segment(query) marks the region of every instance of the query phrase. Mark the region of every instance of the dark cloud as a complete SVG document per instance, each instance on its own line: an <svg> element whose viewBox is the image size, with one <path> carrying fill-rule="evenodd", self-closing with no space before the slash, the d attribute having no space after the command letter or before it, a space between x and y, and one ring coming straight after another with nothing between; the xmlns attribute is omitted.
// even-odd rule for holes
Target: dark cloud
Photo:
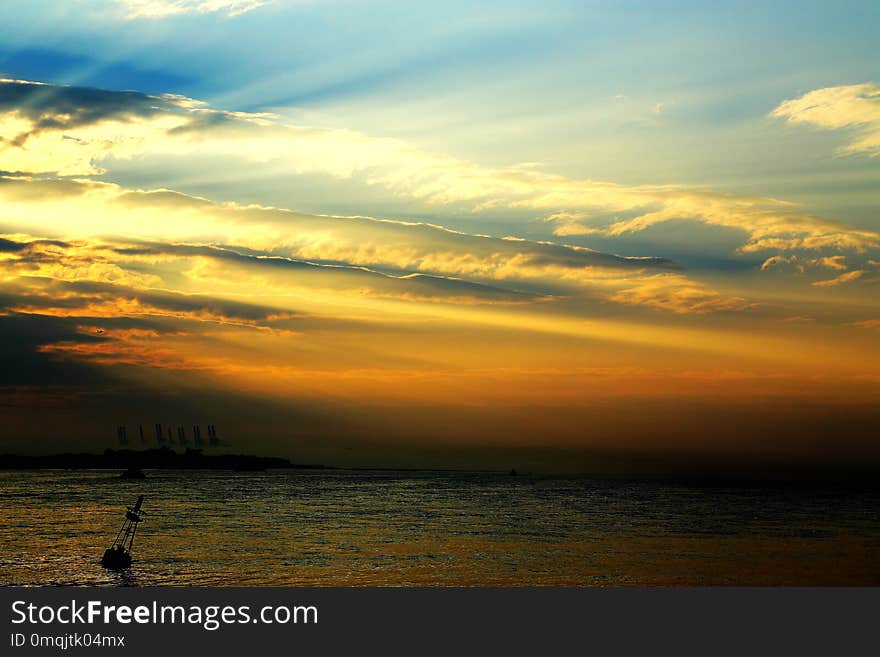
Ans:
<svg viewBox="0 0 880 657"><path fill-rule="evenodd" d="M225 112L213 110L199 110L194 112L189 121L184 124L169 129L168 133L172 135L181 135L206 131L213 131L234 125L239 128L243 127L242 122L233 114Z"/></svg>
<svg viewBox="0 0 880 657"><path fill-rule="evenodd" d="M622 256L598 251L585 247L566 245L548 242L535 242L530 244L532 254L529 259L530 264L537 266L550 265L575 269L587 266L636 269L648 268L667 269L680 269L680 267L666 258L649 256Z"/></svg>
<svg viewBox="0 0 880 657"><path fill-rule="evenodd" d="M31 138L47 131L73 130L109 120L125 122L134 122L162 115L175 114L188 117L183 124L171 129L169 133L215 130L225 125L247 126L240 114L205 108L198 102L185 97L168 94L151 94L135 91L106 90L88 87L55 85L22 80L0 79L0 113L11 112L30 120L31 128L5 141L13 146L22 147Z"/></svg>
<svg viewBox="0 0 880 657"><path fill-rule="evenodd" d="M18 241L0 237L0 253L6 253L19 254L19 261L25 262L27 261L36 262L54 258L44 253L39 249L42 247L57 247L61 249L65 249L71 246L70 242L59 240L38 239L29 241Z"/></svg>
<svg viewBox="0 0 880 657"><path fill-rule="evenodd" d="M38 351L42 345L69 340L95 342L100 338L81 335L77 330L77 322L71 319L36 315L11 314L0 318L0 386L80 386L106 383L107 379L104 373L86 363L70 361L60 361Z"/></svg>
<svg viewBox="0 0 880 657"><path fill-rule="evenodd" d="M28 139L46 130L61 130L77 128L109 119L126 121L154 116L160 113L175 110L174 104L163 97L128 91L107 91L85 87L47 85L23 81L8 80L0 82L0 112L15 112L32 120L32 128L9 140L12 145L23 146Z"/></svg>
<svg viewBox="0 0 880 657"><path fill-rule="evenodd" d="M27 248L28 248L28 244L11 240L0 238L0 252L11 253L17 253Z"/></svg>
<svg viewBox="0 0 880 657"><path fill-rule="evenodd" d="M102 302L119 303L119 315L124 315L126 306L146 316L153 314L179 315L183 319L202 319L221 322L267 324L275 318L291 319L296 313L280 311L274 307L216 298L207 295L187 294L165 291L140 290L123 286L93 281L54 281L41 288L41 294L29 293L0 295L0 307L11 309L27 306L35 314L61 308L70 310L69 317L93 318L89 308Z"/></svg>
<svg viewBox="0 0 880 657"><path fill-rule="evenodd" d="M97 450L115 446L114 429L119 424L151 426L156 421L177 426L210 421L220 426L226 442L241 451L263 451L268 447L256 431L277 436L278 426L286 426L286 448L281 452L295 455L297 439L320 434L334 424L332 409L319 401L265 399L230 386L218 387L212 377L193 372L151 370L146 374L126 363L109 366L84 359L66 358L43 347L55 345L84 345L96 347L113 341L105 333L136 328L164 333L180 327L145 318L103 318L99 324L108 331L82 331L82 318L65 318L28 314L13 314L0 317L0 452L21 452Z"/></svg>

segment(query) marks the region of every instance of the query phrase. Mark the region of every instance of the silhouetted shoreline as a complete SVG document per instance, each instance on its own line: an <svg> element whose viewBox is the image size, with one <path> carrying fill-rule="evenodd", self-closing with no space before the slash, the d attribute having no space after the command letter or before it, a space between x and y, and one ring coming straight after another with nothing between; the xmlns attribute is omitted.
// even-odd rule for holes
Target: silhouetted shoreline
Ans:
<svg viewBox="0 0 880 657"><path fill-rule="evenodd" d="M182 454L166 447L140 451L127 449L121 450L106 449L103 454L83 453L67 453L48 455L22 455L8 454L0 455L0 469L14 470L35 469L125 469L129 468L170 469L195 469L238 470L247 471L271 469L324 469L322 464L299 464L290 462L287 458L236 454L221 454L207 455L198 449L188 449Z"/></svg>
<svg viewBox="0 0 880 657"><path fill-rule="evenodd" d="M351 472L438 473L461 475L477 474L494 476L513 482L520 480L561 478L584 478L596 481L616 482L621 485L632 483L668 484L701 487L727 486L733 488L775 487L782 488L807 488L826 487L875 490L880 488L880 470L873 462L860 466L836 466L813 467L760 463L750 467L734 464L723 467L716 463L702 462L688 466L658 465L654 469L633 467L628 471L620 463L618 469L570 472L537 471L525 470L512 477L509 469L491 469L382 466L350 466L294 463L283 457L236 454L204 454L201 449L187 448L185 452L177 452L166 446L143 450L107 449L102 453L63 453L47 455L0 454L0 470L131 470L133 474L144 469L195 470L262 471L271 469L334 470Z"/></svg>

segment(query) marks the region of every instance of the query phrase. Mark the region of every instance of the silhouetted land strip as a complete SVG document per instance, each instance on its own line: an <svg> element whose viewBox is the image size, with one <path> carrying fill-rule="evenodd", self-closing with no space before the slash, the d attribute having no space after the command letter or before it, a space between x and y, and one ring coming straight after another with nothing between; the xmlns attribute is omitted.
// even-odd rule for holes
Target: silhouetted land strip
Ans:
<svg viewBox="0 0 880 657"><path fill-rule="evenodd" d="M254 471L269 469L323 469L324 465L314 464L301 464L291 463L287 458L234 454L221 454L207 455L196 449L188 449L183 454L166 447L140 451L123 449L119 450L107 449L103 454L83 453L66 453L50 455L18 455L10 454L0 455L0 469L18 470L23 469L125 469L129 468L152 469L200 469Z"/></svg>

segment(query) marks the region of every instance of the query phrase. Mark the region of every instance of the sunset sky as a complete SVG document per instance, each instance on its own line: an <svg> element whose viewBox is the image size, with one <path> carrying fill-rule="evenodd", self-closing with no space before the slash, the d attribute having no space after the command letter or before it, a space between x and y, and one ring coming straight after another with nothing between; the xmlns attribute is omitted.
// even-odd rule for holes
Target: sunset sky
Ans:
<svg viewBox="0 0 880 657"><path fill-rule="evenodd" d="M0 451L98 450L115 445L115 426L216 424L225 448L335 464L597 470L708 464L880 464L880 5L876 2L711 2L404 2L323 0L10 0L0 8Z"/></svg>

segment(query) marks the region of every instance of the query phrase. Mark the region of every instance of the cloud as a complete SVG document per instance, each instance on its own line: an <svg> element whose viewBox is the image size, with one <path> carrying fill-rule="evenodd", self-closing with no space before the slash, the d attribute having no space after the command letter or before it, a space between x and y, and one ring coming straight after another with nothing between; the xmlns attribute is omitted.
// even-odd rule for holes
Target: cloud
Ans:
<svg viewBox="0 0 880 657"><path fill-rule="evenodd" d="M836 255L838 256L823 257L819 259L820 264L825 267L831 269L843 271L847 269L846 261L846 257L842 255Z"/></svg>
<svg viewBox="0 0 880 657"><path fill-rule="evenodd" d="M215 203L167 191L130 191L108 183L84 182L79 189L69 180L60 181L61 191L52 191L52 179L0 178L0 209L22 219L29 228L66 236L67 241L50 242L33 236L6 235L7 249L16 251L3 261L7 272L20 276L43 276L58 280L84 280L146 288L176 288L190 292L244 295L258 289L261 295L288 298L293 294L313 298L317 290L326 294L433 303L498 305L532 303L561 296L578 296L633 305L633 293L616 296L615 292L637 288L646 277L653 282L640 288L638 305L683 312L692 300L695 312L744 306L737 301L725 302L723 297L693 280L685 291L686 276L673 263L661 258L620 256L564 244L468 234L428 224L355 217L314 216L280 209ZM665 298L654 304L644 302L653 291ZM676 277L651 278L663 271L678 272ZM669 285L676 286L675 303L670 301ZM117 220L121 212L127 219L123 225ZM95 238L115 231L116 237ZM40 192L27 189L33 184Z"/></svg>
<svg viewBox="0 0 880 657"><path fill-rule="evenodd" d="M191 370L194 364L166 346L170 337L174 337L174 333L142 329L131 329L105 330L98 327L78 326L76 338L39 345L36 351L58 360L70 359L105 365L116 365L121 364L152 368Z"/></svg>
<svg viewBox="0 0 880 657"><path fill-rule="evenodd" d="M231 17L237 16L270 4L273 0L117 0L127 19L157 19L186 14L223 13Z"/></svg>
<svg viewBox="0 0 880 657"><path fill-rule="evenodd" d="M864 251L880 247L880 233L871 230L854 228L842 223L801 212L793 203L767 198L728 195L684 189L653 191L659 208L632 217L614 222L600 232L609 236L619 236L644 230L673 220L690 219L711 225L739 230L747 234L747 239L739 250L744 253L767 251L817 250L822 249Z"/></svg>
<svg viewBox="0 0 880 657"><path fill-rule="evenodd" d="M266 115L216 111L206 107L203 102L171 94L155 95L126 91L107 91L83 87L53 85L30 81L0 78L0 170L36 173L56 173L64 175L97 175L105 171L97 162L112 158L123 159L147 152L150 147L175 130L187 127L195 129L209 125L220 130L224 123L265 123Z"/></svg>
<svg viewBox="0 0 880 657"><path fill-rule="evenodd" d="M808 269L830 269L838 271L846 271L848 268L847 261L847 257L843 255L829 256L824 256L812 258L795 255L783 256L785 255L776 255L768 258L761 264L761 270L765 271L769 270L791 268L803 274ZM871 264L870 259L867 264Z"/></svg>
<svg viewBox="0 0 880 657"><path fill-rule="evenodd" d="M48 240L34 240L27 242L15 242L4 238L5 243L16 245L14 251L0 260L0 269L6 277L16 277L41 278L57 280L97 282L146 288L161 285L161 278L155 275L125 268L119 264L111 261L98 249L84 248L84 245Z"/></svg>
<svg viewBox="0 0 880 657"><path fill-rule="evenodd" d="M804 267L799 262L797 256L793 255L789 256L779 255L775 255L768 258L762 263L761 268L764 271L781 268L788 266L793 266L803 273Z"/></svg>
<svg viewBox="0 0 880 657"><path fill-rule="evenodd" d="M296 292L336 294L432 303L463 304L521 304L535 301L539 296L452 278L414 274L391 276L359 267L340 265L323 265L266 254L244 254L225 248L198 245L149 243L119 244L92 241L58 242L17 237L22 241L0 238L0 279L22 290L19 304L8 306L12 311L71 317L160 316L243 325L265 326L293 316L283 308L250 313L251 307L219 298L211 301L210 294L224 293L226 298L251 294L255 288L263 298L287 297ZM60 284L74 283L76 288L60 288ZM168 291L176 287L179 295Z"/></svg>
<svg viewBox="0 0 880 657"><path fill-rule="evenodd" d="M48 316L30 316L4 312L0 317L0 359L3 363L0 373L0 397L6 397L6 386L25 387L37 386L37 393L45 386L64 386L70 393L70 387L79 384L86 386L93 385L107 380L99 373L75 363L57 363L36 351L43 344L81 338L85 341L95 340L87 336L79 336L74 325L65 319ZM5 285L0 294L0 307L9 298Z"/></svg>
<svg viewBox="0 0 880 657"><path fill-rule="evenodd" d="M252 250L255 256L281 256L314 264L355 266L381 270L390 274L423 274L479 281L507 281L576 286L611 277L637 275L642 271L676 269L675 265L666 259L649 257L624 257L566 244L470 234L429 224L367 218L310 215L282 209L226 203L221 204L166 191L130 191L109 183L59 181L8 176L0 178L0 209L23 227L48 234L84 238L115 233L118 237L137 240L232 246L240 255ZM117 221L121 213L127 218L124 223Z"/></svg>
<svg viewBox="0 0 880 657"><path fill-rule="evenodd" d="M42 295L46 301L30 299L9 307L14 311L70 317L161 316L230 323L257 324L250 315L209 308L195 295L216 294L235 297L258 290L261 297L272 299L315 293L417 302L468 305L503 305L531 303L554 298L456 278L412 272L391 275L355 265L315 263L248 249L181 243L42 240L18 235L0 238L0 278L25 290L30 297ZM588 285L598 298L629 305L639 305L678 312L703 312L747 307L738 300L729 300L681 274L656 277L648 267L597 268L587 264L587 272L580 279L571 274L571 281L580 286ZM569 253L518 240L497 240L502 245L525 249L537 246L537 253L519 252L519 263L511 264L505 275L527 277L531 270L515 274L516 267L528 262L539 271L565 274L565 267L572 266L578 271L580 250ZM185 296L169 296L165 291L174 286ZM75 286L62 290L60 285L69 283ZM454 232L455 239L470 237ZM553 291L566 292L556 284Z"/></svg>
<svg viewBox="0 0 880 657"><path fill-rule="evenodd" d="M347 130L288 125L271 115L221 111L189 98L42 85L12 80L0 80L0 127L5 146L0 152L0 169L36 174L99 175L115 160L143 155L174 158L193 157L224 163L225 169L244 173L257 167L264 177L318 174L384 188L392 194L431 205L451 206L476 213L500 209L535 211L556 225L557 236L597 234L612 238L638 232L672 221L689 220L738 231L744 235L743 252L829 249L862 252L880 247L880 234L805 212L793 203L771 198L724 194L692 187L668 185L624 185L559 176L529 164L490 168L444 154L424 151L398 139L377 138Z"/></svg>
<svg viewBox="0 0 880 657"><path fill-rule="evenodd" d="M810 284L817 287L832 287L851 282L860 278L865 274L865 270L855 270L840 275L834 278L814 282Z"/></svg>
<svg viewBox="0 0 880 657"><path fill-rule="evenodd" d="M839 150L840 154L847 155L862 153L872 157L880 156L880 87L872 83L858 84L823 88L811 91L795 99L787 100L774 109L771 116L784 119L789 123L810 125L826 129L850 129L857 137Z"/></svg>
<svg viewBox="0 0 880 657"><path fill-rule="evenodd" d="M332 290L377 297L417 301L468 304L497 304L524 303L540 299L539 295L449 277L416 273L393 275L371 270L362 266L343 264L323 264L260 252L224 247L199 245L147 243L113 248L122 257L140 261L186 260L186 276L189 281L202 280L209 285L226 283L259 288L263 294L273 291L281 293L289 292L292 287L303 287L313 290Z"/></svg>
<svg viewBox="0 0 880 657"><path fill-rule="evenodd" d="M6 301L8 311L21 315L38 315L52 317L85 319L128 318L163 318L250 328L272 328L275 323L295 318L297 314L280 311L274 308L215 298L205 295L187 295L182 293L135 290L126 288L83 284L69 284L19 289L20 297Z"/></svg>
<svg viewBox="0 0 880 657"><path fill-rule="evenodd" d="M640 306L646 306L682 314L687 313L703 314L720 311L739 311L748 309L754 305L741 298L723 295L702 284L677 274L657 274L643 279L635 286L611 294L608 298L617 303Z"/></svg>

